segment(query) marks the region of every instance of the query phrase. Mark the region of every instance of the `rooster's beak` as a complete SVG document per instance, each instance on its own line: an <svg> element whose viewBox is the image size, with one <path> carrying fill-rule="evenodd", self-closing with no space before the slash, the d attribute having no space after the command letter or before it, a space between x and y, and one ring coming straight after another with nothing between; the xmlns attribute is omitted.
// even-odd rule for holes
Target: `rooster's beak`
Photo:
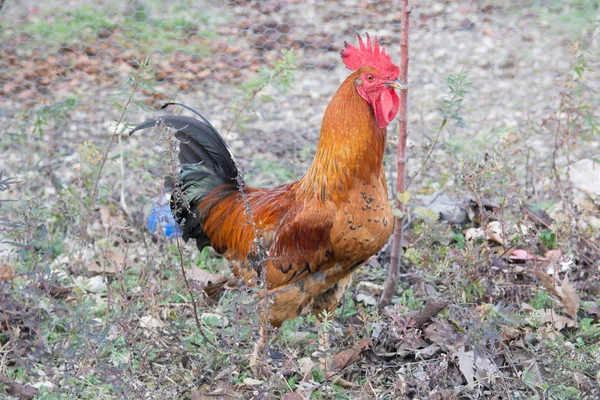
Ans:
<svg viewBox="0 0 600 400"><path fill-rule="evenodd" d="M386 82L385 85L389 88L395 89L408 90L407 85L406 85L399 79L395 79L397 80Z"/></svg>

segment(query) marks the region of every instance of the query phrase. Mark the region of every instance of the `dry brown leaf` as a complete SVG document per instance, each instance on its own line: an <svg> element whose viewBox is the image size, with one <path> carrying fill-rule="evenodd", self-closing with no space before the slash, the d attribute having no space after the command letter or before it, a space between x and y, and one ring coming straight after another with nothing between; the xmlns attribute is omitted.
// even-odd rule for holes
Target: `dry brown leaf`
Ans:
<svg viewBox="0 0 600 400"><path fill-rule="evenodd" d="M425 329L425 337L434 343L442 347L456 342L456 333L452 325L448 323L443 321L436 320Z"/></svg>
<svg viewBox="0 0 600 400"><path fill-rule="evenodd" d="M576 327L577 323L571 319L564 316L558 314L550 309L544 309L543 312L545 317L545 321L551 324L555 329L559 331L567 327ZM542 311L541 309L537 311Z"/></svg>
<svg viewBox="0 0 600 400"><path fill-rule="evenodd" d="M510 343L510 352L511 358L516 367L522 371L522 379L525 381L540 385L543 384L543 380L539 366L536 361L533 352L526 348L522 339L515 340Z"/></svg>
<svg viewBox="0 0 600 400"><path fill-rule="evenodd" d="M486 239L493 241L502 245L505 245L505 239L506 233L500 221L493 221L488 223L486 227L485 233Z"/></svg>
<svg viewBox="0 0 600 400"><path fill-rule="evenodd" d="M565 273L561 286L561 294L559 295L563 304L565 308L565 312L574 319L577 320L577 312L579 308L580 300L572 283L568 279L568 277Z"/></svg>
<svg viewBox="0 0 600 400"><path fill-rule="evenodd" d="M0 383L2 383L6 392L11 396L15 396L21 399L32 399L37 396L39 392L33 387L27 384L21 384L11 379L7 376L0 373Z"/></svg>
<svg viewBox="0 0 600 400"><path fill-rule="evenodd" d="M284 395L283 400L306 400L308 397L297 392L288 392Z"/></svg>
<svg viewBox="0 0 600 400"><path fill-rule="evenodd" d="M302 376L302 381L308 380L306 379L310 377L311 377L311 373L314 366L314 364L311 358L309 357L305 357L298 360L298 366L300 370L300 372Z"/></svg>
<svg viewBox="0 0 600 400"><path fill-rule="evenodd" d="M576 327L577 323L570 318L557 314L554 310L550 309L537 310L533 309L533 307L526 303L523 303L521 307L523 311L528 311L532 312L532 316L529 318L541 319L544 323L548 323L555 329L559 331L567 327Z"/></svg>
<svg viewBox="0 0 600 400"><path fill-rule="evenodd" d="M334 355L333 358L331 368L331 372L337 373L341 371L348 366L359 361L361 357L361 353L365 350L372 347L372 343L371 339L362 339L359 343L352 348L343 351Z"/></svg>
<svg viewBox="0 0 600 400"><path fill-rule="evenodd" d="M406 394L407 388L407 381L405 371L404 372L402 367L400 371L398 374L397 379L394 386L395 386L396 394L404 396Z"/></svg>
<svg viewBox="0 0 600 400"><path fill-rule="evenodd" d="M485 385L494 380L489 378L496 377L499 373L498 367L496 365L490 358L483 356L478 356L475 360L475 375L478 380L482 380Z"/></svg>
<svg viewBox="0 0 600 400"><path fill-rule="evenodd" d="M489 377L495 376L499 373L496 365L492 360L485 356L479 354L476 358L474 351L465 351L464 347L460 347L455 354L458 358L459 369L469 384L473 383L475 379L480 380L485 384L490 381Z"/></svg>
<svg viewBox="0 0 600 400"><path fill-rule="evenodd" d="M7 281L11 281L16 276L16 272L15 271L11 266L4 264L0 264L0 282Z"/></svg>
<svg viewBox="0 0 600 400"><path fill-rule="evenodd" d="M537 362L534 358L530 358L532 359L526 360L523 364L524 367L523 372L523 380L527 382L534 383L538 385L542 385L544 383L539 366Z"/></svg>
<svg viewBox="0 0 600 400"><path fill-rule="evenodd" d="M227 282L227 278L221 274L214 274L204 270L198 267L193 267L185 270L185 274L189 279L199 283L203 288L207 295L212 298L216 295L221 292Z"/></svg>
<svg viewBox="0 0 600 400"><path fill-rule="evenodd" d="M475 372L474 355L473 351L465 351L464 347L460 347L456 355L458 358L458 365L461 372L465 378L468 384L474 383Z"/></svg>
<svg viewBox="0 0 600 400"><path fill-rule="evenodd" d="M547 291L556 296L564 308L565 313L570 316L575 320L577 319L577 312L579 308L580 300L573 285L569 280L566 273L562 281L559 280L557 275L552 276L540 268L533 271L536 276L541 280L544 287Z"/></svg>
<svg viewBox="0 0 600 400"><path fill-rule="evenodd" d="M207 271L201 268L197 267L193 267L185 270L186 276L190 279L199 283L205 286L211 286L216 285L223 284L228 280L225 276L221 274L214 274Z"/></svg>
<svg viewBox="0 0 600 400"><path fill-rule="evenodd" d="M104 229L108 229L117 225L121 225L125 220L123 215L112 215L111 211L111 207L107 205L104 205L99 208L101 222Z"/></svg>
<svg viewBox="0 0 600 400"><path fill-rule="evenodd" d="M121 253L114 250L108 250L105 254L104 262L93 260L85 265L88 271L98 273L115 274L121 272L129 266L127 262L125 257Z"/></svg>

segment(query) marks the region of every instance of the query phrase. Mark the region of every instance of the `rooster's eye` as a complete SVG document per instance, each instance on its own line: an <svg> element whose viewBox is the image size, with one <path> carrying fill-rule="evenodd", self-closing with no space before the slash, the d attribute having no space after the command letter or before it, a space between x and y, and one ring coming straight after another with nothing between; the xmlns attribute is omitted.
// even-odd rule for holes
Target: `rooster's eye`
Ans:
<svg viewBox="0 0 600 400"><path fill-rule="evenodd" d="M370 82L372 82L374 79L373 75L369 74L367 76L366 74L366 79Z"/></svg>

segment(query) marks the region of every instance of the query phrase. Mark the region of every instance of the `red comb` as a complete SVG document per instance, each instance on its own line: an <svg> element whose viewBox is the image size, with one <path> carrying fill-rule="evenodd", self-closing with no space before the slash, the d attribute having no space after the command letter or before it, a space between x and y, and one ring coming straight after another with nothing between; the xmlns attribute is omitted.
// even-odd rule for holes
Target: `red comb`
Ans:
<svg viewBox="0 0 600 400"><path fill-rule="evenodd" d="M369 35L366 33L366 46L359 34L358 36L359 46L358 48L345 42L345 47L341 52L342 59L347 68L352 71L357 70L363 66L371 66L377 69L383 74L390 78L396 79L399 74L399 68L392 63L390 56L386 54L384 46L380 46L376 36L373 44Z"/></svg>

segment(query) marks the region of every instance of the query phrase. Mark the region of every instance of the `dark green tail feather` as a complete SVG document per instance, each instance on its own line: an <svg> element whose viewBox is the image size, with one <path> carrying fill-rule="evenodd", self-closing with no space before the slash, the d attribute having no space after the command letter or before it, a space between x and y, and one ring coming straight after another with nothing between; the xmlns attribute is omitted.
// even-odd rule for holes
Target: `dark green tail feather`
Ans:
<svg viewBox="0 0 600 400"><path fill-rule="evenodd" d="M223 185L232 185L225 193L237 189L239 174L235 161L226 144L215 128L201 115L187 106L177 104L197 114L202 120L176 115L165 115L147 120L133 129L130 134L140 130L162 125L175 130L175 137L180 141L179 152L179 160L181 164L181 170L177 181L171 177L165 177L165 187L172 191L171 202L171 209L175 219L179 223L183 239L187 242L190 238L195 239L200 250L211 243L203 230L204 216L198 214L198 205L204 198L216 188Z"/></svg>

